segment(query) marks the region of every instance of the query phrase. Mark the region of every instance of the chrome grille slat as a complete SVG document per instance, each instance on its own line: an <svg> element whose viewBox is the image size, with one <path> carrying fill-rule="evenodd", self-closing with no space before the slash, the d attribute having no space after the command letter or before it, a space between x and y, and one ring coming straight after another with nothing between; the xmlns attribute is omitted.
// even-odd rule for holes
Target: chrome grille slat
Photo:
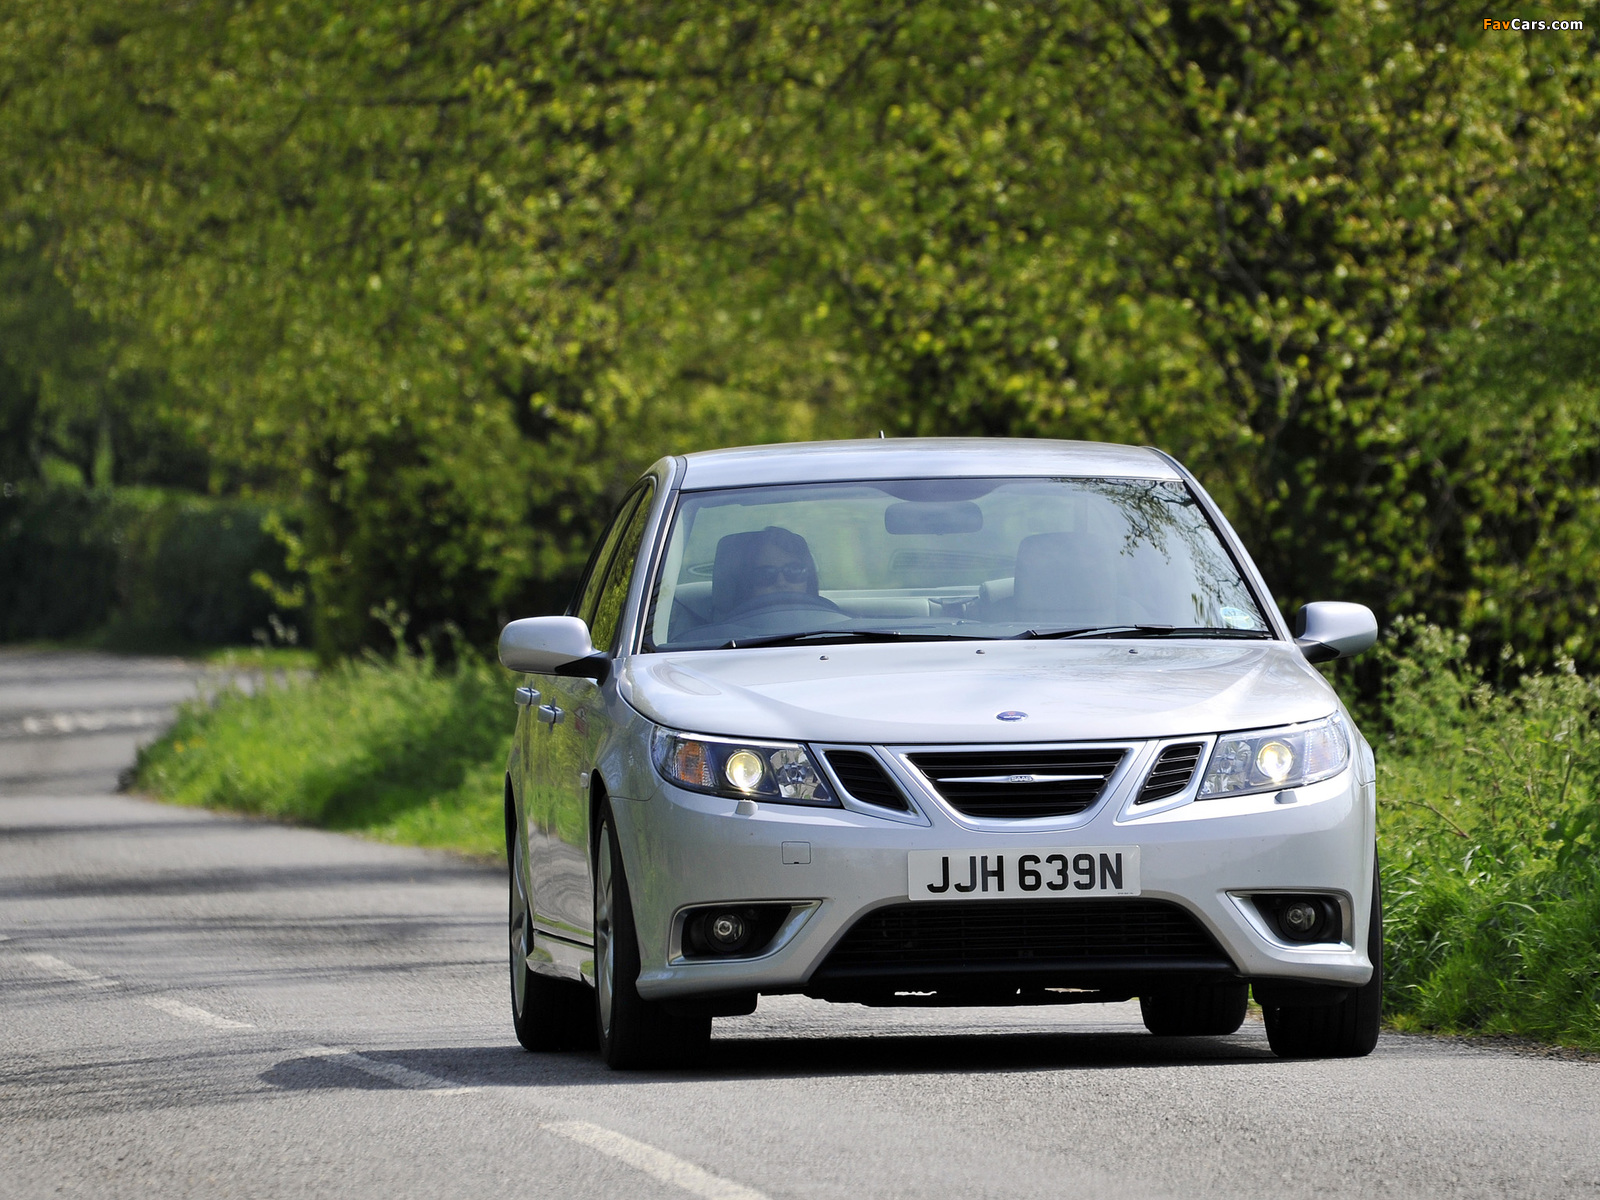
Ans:
<svg viewBox="0 0 1600 1200"><path fill-rule="evenodd" d="M983 818L1025 819L1072 815L1086 810L1100 798L1111 775L1117 770L1127 752L1122 747L999 747L991 749L963 751L913 751L907 757L946 802L965 815Z"/></svg>

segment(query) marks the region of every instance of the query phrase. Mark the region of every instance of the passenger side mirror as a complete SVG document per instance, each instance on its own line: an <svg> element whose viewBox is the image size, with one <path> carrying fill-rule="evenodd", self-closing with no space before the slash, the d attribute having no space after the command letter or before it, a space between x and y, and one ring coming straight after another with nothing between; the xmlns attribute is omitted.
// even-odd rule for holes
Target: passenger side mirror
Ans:
<svg viewBox="0 0 1600 1200"><path fill-rule="evenodd" d="M579 618L567 616L547 616L513 621L503 629L499 642L499 657L502 664L512 671L585 677L603 682L610 670L610 659L597 653L591 643L587 625Z"/></svg>
<svg viewBox="0 0 1600 1200"><path fill-rule="evenodd" d="M1370 609L1361 604L1328 601L1310 603L1300 609L1295 618L1295 642L1309 662L1318 663L1356 655L1371 647L1376 641L1378 630L1376 618Z"/></svg>

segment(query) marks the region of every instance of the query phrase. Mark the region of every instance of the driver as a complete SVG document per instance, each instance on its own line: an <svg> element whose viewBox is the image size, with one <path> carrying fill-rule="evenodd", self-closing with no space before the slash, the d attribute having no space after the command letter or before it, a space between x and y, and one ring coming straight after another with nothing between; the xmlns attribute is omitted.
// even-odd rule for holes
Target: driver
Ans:
<svg viewBox="0 0 1600 1200"><path fill-rule="evenodd" d="M781 527L769 526L762 533L748 576L747 601L779 593L801 593L817 595L819 590L816 568L807 543L803 537Z"/></svg>
<svg viewBox="0 0 1600 1200"><path fill-rule="evenodd" d="M740 549L746 552L727 564L735 569L733 593L736 598L729 611L729 615L749 610L781 605L786 597L818 597L823 607L835 607L820 597L817 570L807 542L802 536L782 527L770 526L750 537L750 541Z"/></svg>

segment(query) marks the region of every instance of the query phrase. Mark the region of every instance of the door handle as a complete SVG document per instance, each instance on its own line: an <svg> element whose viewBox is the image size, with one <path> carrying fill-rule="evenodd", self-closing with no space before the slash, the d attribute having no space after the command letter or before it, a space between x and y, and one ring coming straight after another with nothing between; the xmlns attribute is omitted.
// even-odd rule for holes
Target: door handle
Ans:
<svg viewBox="0 0 1600 1200"><path fill-rule="evenodd" d="M515 689L515 703L520 706L530 706L538 703L541 697L539 691L533 688L524 686Z"/></svg>
<svg viewBox="0 0 1600 1200"><path fill-rule="evenodd" d="M540 705L537 715L539 721L553 726L561 722L565 714L561 708L551 705Z"/></svg>

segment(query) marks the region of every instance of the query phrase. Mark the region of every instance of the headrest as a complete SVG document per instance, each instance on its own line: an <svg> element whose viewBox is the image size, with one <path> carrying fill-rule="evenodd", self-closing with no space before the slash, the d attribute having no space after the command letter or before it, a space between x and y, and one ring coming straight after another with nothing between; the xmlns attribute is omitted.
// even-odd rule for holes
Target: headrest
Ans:
<svg viewBox="0 0 1600 1200"><path fill-rule="evenodd" d="M747 599L750 589L747 569L755 559L766 536L765 531L757 530L726 535L719 539L714 555L711 596L711 620L716 621L724 619Z"/></svg>
<svg viewBox="0 0 1600 1200"><path fill-rule="evenodd" d="M1023 621L1043 617L1065 624L1092 624L1113 623L1117 553L1109 541L1099 535L1073 532L1038 534L1024 538L1018 546L1014 590L1015 616Z"/></svg>

